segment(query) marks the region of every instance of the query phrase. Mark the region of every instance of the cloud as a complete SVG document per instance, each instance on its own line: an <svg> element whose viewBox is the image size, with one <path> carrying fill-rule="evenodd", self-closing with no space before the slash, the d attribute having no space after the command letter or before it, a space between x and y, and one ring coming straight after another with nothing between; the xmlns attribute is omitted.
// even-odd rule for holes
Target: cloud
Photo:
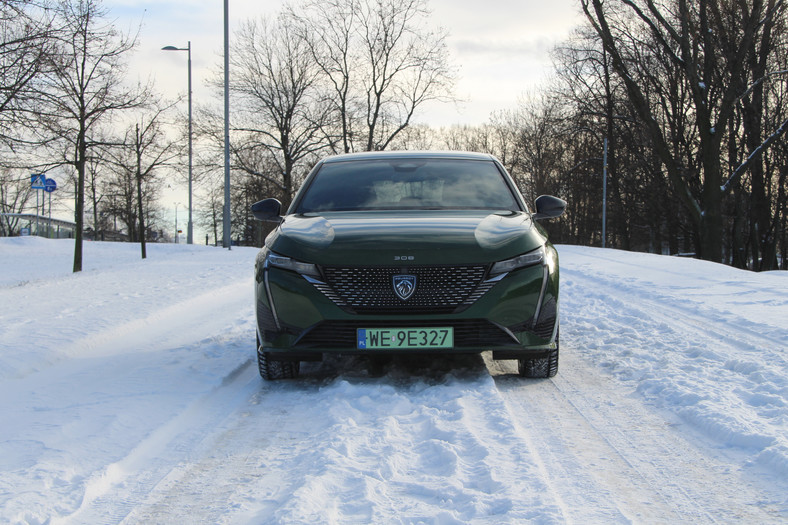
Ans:
<svg viewBox="0 0 788 525"><path fill-rule="evenodd" d="M496 61L501 61L519 58L527 58L532 60L547 61L550 50L555 43L552 39L543 37L534 39L482 39L476 38L450 39L450 45L456 57L464 57L474 59L492 59Z"/></svg>

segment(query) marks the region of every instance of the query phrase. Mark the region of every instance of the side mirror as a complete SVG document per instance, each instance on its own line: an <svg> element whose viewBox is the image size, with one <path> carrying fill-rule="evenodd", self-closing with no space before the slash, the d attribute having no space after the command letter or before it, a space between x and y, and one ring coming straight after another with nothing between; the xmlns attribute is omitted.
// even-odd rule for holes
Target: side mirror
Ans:
<svg viewBox="0 0 788 525"><path fill-rule="evenodd" d="M274 198L270 198L255 203L251 206L251 210L255 219L266 222L281 222L281 202Z"/></svg>
<svg viewBox="0 0 788 525"><path fill-rule="evenodd" d="M554 218L558 217L564 213L567 203L566 201L556 197L548 195L542 195L535 200L536 212L533 217L536 220Z"/></svg>

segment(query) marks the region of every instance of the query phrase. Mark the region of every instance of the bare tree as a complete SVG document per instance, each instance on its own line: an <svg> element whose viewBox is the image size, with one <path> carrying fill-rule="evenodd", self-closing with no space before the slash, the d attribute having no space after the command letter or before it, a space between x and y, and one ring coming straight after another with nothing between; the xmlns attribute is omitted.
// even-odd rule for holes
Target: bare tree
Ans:
<svg viewBox="0 0 788 525"><path fill-rule="evenodd" d="M736 0L729 2L674 0L660 4L652 0L625 0L609 3L598 0L583 0L582 5L587 18L601 39L614 69L624 85L630 101L647 133L676 193L690 213L698 236L698 247L702 258L717 261L722 259L722 204L725 191L722 164L724 141L738 99L745 90L747 57L754 52L754 44L764 28L764 22L777 13L761 0ZM657 66L667 66L676 74L677 86L686 97L686 105L677 105L675 94L665 90L663 69ZM676 150L677 134L685 134L690 160ZM680 127L663 126L666 119L688 118L693 120Z"/></svg>
<svg viewBox="0 0 788 525"><path fill-rule="evenodd" d="M365 150L385 150L397 135L408 126L417 108L427 101L438 99L447 99L454 81L448 61L448 53L445 44L445 32L428 28L424 23L429 14L425 0L379 0L361 5L360 29L366 61L361 77L365 92L366 140Z"/></svg>
<svg viewBox="0 0 788 525"><path fill-rule="evenodd" d="M287 206L294 193L297 169L308 159L328 146L323 133L328 115L327 106L318 87L320 71L304 42L293 34L289 19L280 17L275 24L263 19L247 21L237 33L235 49L232 58L233 75L231 89L235 96L237 110L233 115L234 131L233 150L235 166L246 172L265 179L279 188L279 197ZM273 173L259 168L273 161L277 168Z"/></svg>
<svg viewBox="0 0 788 525"><path fill-rule="evenodd" d="M33 191L28 177L19 177L9 170L0 168L0 215L0 237L5 236L10 236L12 232L16 229L20 218L15 215L22 213L32 199Z"/></svg>
<svg viewBox="0 0 788 525"><path fill-rule="evenodd" d="M224 190L222 186L215 185L208 188L207 192L203 193L198 199L200 206L198 207L197 218L198 223L213 234L214 246L218 246L221 222L222 222L222 210L224 203Z"/></svg>
<svg viewBox="0 0 788 525"><path fill-rule="evenodd" d="M96 157L90 157L86 165L86 179L85 183L93 218L92 224L94 240L104 240L104 232L101 227L100 212L100 206L105 196L102 191L102 178L101 176L103 163Z"/></svg>
<svg viewBox="0 0 788 525"><path fill-rule="evenodd" d="M0 140L13 147L29 138L21 136L22 128L18 123L30 120L30 104L35 102L34 91L34 83L47 66L47 59L52 50L56 33L47 4L43 2L12 0L3 0L0 4Z"/></svg>
<svg viewBox="0 0 788 525"><path fill-rule="evenodd" d="M157 186L155 176L160 170L172 164L182 153L174 141L168 140L162 127L164 115L172 106L158 106L138 117L137 121L127 129L124 139L120 144L111 149L112 155L112 162L119 170L123 170L131 176L135 195L136 215L138 223L138 239L140 243L142 260L147 257L146 244L147 233L150 226L146 224L146 216L150 215L150 210L146 210L155 197Z"/></svg>
<svg viewBox="0 0 788 525"><path fill-rule="evenodd" d="M778 14L764 18L762 31L754 45L754 52L748 56L747 68L753 83L740 98L743 124L744 141L749 157L737 167L736 171L749 170L751 183L750 208L751 212L750 231L753 266L758 270L771 270L777 268L777 223L769 195L770 186L765 165L764 157L761 152L784 133L788 120L784 120L776 128L779 132L769 131L771 136L764 137L764 121L767 117L766 83L778 73L784 76L788 74L788 70L783 69L779 72L769 69L774 63L773 57L780 31L785 31L785 23ZM785 13L783 3L769 0L765 7L768 12ZM750 152L759 152L755 156Z"/></svg>
<svg viewBox="0 0 788 525"><path fill-rule="evenodd" d="M134 240L138 239L137 230L138 221L137 214L137 206L135 205L136 193L134 173L130 166L123 166L122 170L114 167L108 176L98 180L99 192L103 197L99 206L99 218L102 214L113 219L113 228L115 234L124 228L117 226L118 221L124 226L128 240Z"/></svg>
<svg viewBox="0 0 788 525"><path fill-rule="evenodd" d="M426 0L332 0L324 1L310 0L298 8L288 7L287 15L296 21L300 36L308 43L314 62L321 67L330 90L333 108L337 115L342 151L386 149L401 132L408 127L418 108L428 101L451 99L455 79L445 43L445 31L428 26L429 13Z"/></svg>
<svg viewBox="0 0 788 525"><path fill-rule="evenodd" d="M650 238L647 245L662 245L659 236L661 215L653 212L645 218L642 202L650 204L662 201L668 185L664 183L660 164L650 157L645 159L641 152L650 150L649 142L634 122L632 111L624 86L613 70L610 58L595 31L590 26L581 26L574 31L569 39L557 46L552 52L557 74L551 97L562 106L554 128L561 133L569 165L565 190L571 193L571 205L591 214L578 224L578 231L590 224L595 228L587 233L602 240L600 230L605 229L605 246L629 249L641 242L643 236L632 233L636 221L648 221L648 228L655 233L653 244ZM607 145L607 170L603 164L605 145ZM651 178L659 180L656 192ZM603 202L609 204L603 210Z"/></svg>
<svg viewBox="0 0 788 525"><path fill-rule="evenodd" d="M332 137L337 134L342 152L350 152L353 148L357 110L351 85L352 72L358 68L360 60L354 43L357 24L357 2L350 0L308 0L296 7L292 4L286 5L284 15L296 36L307 46L313 62L322 72L323 81L328 88L328 98L336 122L331 125L338 128L336 132L332 130L326 131L326 135Z"/></svg>
<svg viewBox="0 0 788 525"><path fill-rule="evenodd" d="M144 91L138 87L126 87L124 57L135 47L136 39L120 33L105 19L106 13L98 0L87 0L65 1L58 3L56 14L58 23L62 28L50 65L43 79L43 86L39 94L41 131L51 138L63 157L58 163L73 166L77 181L75 209L76 232L73 271L82 271L82 247L84 223L86 166L90 156L97 153L102 143L93 136L101 126L119 112L139 107L145 98Z"/></svg>

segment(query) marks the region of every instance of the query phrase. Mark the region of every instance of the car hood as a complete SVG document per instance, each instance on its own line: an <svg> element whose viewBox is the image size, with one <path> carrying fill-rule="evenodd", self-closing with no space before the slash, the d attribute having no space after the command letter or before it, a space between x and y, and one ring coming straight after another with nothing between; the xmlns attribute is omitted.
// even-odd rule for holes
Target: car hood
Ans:
<svg viewBox="0 0 788 525"><path fill-rule="evenodd" d="M266 240L266 246L277 253L309 262L326 265L338 265L467 264L489 263L506 259L538 248L546 240L533 224L530 214L522 212L509 212L493 213L478 211L430 211L405 212L337 212L320 215L291 215L286 217L281 224Z"/></svg>

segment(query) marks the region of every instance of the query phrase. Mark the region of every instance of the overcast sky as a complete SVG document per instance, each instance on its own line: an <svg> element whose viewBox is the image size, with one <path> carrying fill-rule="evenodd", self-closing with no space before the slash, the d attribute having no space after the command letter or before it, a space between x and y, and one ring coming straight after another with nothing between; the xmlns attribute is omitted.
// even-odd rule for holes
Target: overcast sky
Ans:
<svg viewBox="0 0 788 525"><path fill-rule="evenodd" d="M418 120L434 126L456 124L479 124L485 122L493 110L516 108L518 97L542 84L550 69L549 50L557 42L565 38L580 19L578 0L430 0L433 23L448 30L451 59L460 71L455 95L464 100L459 107L443 104L430 106ZM223 2L219 0L209 2L189 0L105 0L105 5L120 29L136 31L141 22L139 47L132 61L132 73L144 79L151 78L160 92L169 97L185 94L187 76L186 53L160 51L165 44L184 48L191 40L192 56L194 103L200 103L213 95L204 82L222 63L223 29ZM240 21L262 15L275 15L283 4L282 0L229 0L231 36Z"/></svg>

